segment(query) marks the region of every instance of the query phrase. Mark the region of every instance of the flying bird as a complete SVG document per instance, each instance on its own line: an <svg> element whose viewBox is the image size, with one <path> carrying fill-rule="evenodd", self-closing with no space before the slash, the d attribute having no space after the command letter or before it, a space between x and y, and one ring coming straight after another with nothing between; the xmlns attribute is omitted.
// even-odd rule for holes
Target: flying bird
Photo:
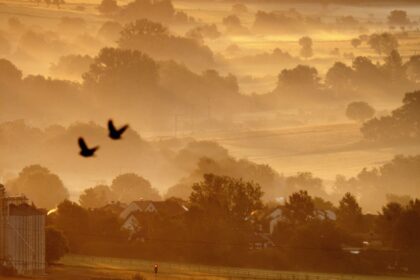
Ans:
<svg viewBox="0 0 420 280"><path fill-rule="evenodd" d="M86 143L82 137L79 137L78 142L79 145L81 150L80 153L81 156L86 157L90 157L94 156L95 151L100 147L98 146L91 148L89 148Z"/></svg>
<svg viewBox="0 0 420 280"><path fill-rule="evenodd" d="M112 120L109 120L108 122L109 136L111 139L116 140L121 139L121 137L122 135L129 126L128 125L124 125L124 126L118 129L115 127Z"/></svg>

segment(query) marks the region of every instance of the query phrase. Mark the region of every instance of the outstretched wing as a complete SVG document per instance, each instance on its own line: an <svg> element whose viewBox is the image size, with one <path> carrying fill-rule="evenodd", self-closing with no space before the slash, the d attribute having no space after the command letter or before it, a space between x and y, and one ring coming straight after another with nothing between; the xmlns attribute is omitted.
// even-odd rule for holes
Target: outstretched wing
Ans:
<svg viewBox="0 0 420 280"><path fill-rule="evenodd" d="M86 143L82 137L79 137L78 142L79 145L82 150L87 150L89 149L86 144Z"/></svg>
<svg viewBox="0 0 420 280"><path fill-rule="evenodd" d="M114 125L112 120L110 119L108 122L108 128L110 132L115 132L116 130L115 126Z"/></svg>
<svg viewBox="0 0 420 280"><path fill-rule="evenodd" d="M121 134L125 132L125 130L130 126L126 125L124 126L118 130L118 133Z"/></svg>
<svg viewBox="0 0 420 280"><path fill-rule="evenodd" d="M99 146L96 146L90 149L90 150L94 152L99 149Z"/></svg>

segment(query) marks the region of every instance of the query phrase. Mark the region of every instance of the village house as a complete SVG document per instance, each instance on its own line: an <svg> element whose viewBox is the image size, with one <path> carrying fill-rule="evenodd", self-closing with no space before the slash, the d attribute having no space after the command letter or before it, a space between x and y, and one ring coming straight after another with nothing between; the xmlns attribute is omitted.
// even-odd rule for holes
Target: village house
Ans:
<svg viewBox="0 0 420 280"><path fill-rule="evenodd" d="M3 185L0 185L0 256L1 264L5 266L13 267L18 274L27 275L44 274L46 265L45 260L45 221L46 213L32 205L29 205L28 201L24 196L12 197L7 196Z"/></svg>
<svg viewBox="0 0 420 280"><path fill-rule="evenodd" d="M188 208L175 201L170 200L162 201L156 201L141 200L137 201L133 201L121 212L119 216L123 221L122 228L128 231L130 234L132 236L145 230L145 221L150 218L154 218L155 219L159 217L161 218L170 219L176 218L188 211Z"/></svg>
<svg viewBox="0 0 420 280"><path fill-rule="evenodd" d="M273 234L276 227L279 223L285 220L283 209L279 205L279 207L257 211L252 214L252 218L254 222L257 226L258 232L267 233L271 235ZM317 209L315 212L315 218L320 220L324 220L326 219L334 221L338 218L333 210L323 210Z"/></svg>

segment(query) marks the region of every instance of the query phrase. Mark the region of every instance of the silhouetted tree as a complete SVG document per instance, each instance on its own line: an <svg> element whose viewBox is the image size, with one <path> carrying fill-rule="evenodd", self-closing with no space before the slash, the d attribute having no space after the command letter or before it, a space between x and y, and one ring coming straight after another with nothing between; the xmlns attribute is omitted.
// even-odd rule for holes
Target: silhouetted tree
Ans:
<svg viewBox="0 0 420 280"><path fill-rule="evenodd" d="M327 267L331 264L342 258L344 254L341 248L343 240L342 235L333 222L326 220L313 219L301 225L296 227L291 236L290 243L286 246L287 250L287 255L296 260L296 263L309 269L318 269L323 267Z"/></svg>
<svg viewBox="0 0 420 280"><path fill-rule="evenodd" d="M354 85L353 84L354 72L352 68L340 62L336 62L328 71L325 78L325 83L330 87L338 91L341 91L348 90L352 89Z"/></svg>
<svg viewBox="0 0 420 280"><path fill-rule="evenodd" d="M303 37L299 39L299 45L301 46L300 55L304 58L309 58L313 56L313 51L312 47L313 43L312 39L309 37Z"/></svg>
<svg viewBox="0 0 420 280"><path fill-rule="evenodd" d="M119 15L121 19L128 20L146 19L159 22L171 23L172 22L188 23L190 18L184 14L176 11L173 5L171 0L161 0L157 1L153 0L134 0L121 8ZM183 16L179 16L182 14Z"/></svg>
<svg viewBox="0 0 420 280"><path fill-rule="evenodd" d="M278 81L279 86L290 87L307 87L315 89L319 87L319 81L320 79L318 75L318 71L314 68L309 66L303 65L299 65L292 69L285 69L279 74Z"/></svg>
<svg viewBox="0 0 420 280"><path fill-rule="evenodd" d="M205 213L209 214L213 212L218 212L220 211L230 220L235 224L240 224L245 222L252 212L262 207L261 198L263 194L259 185L251 182L245 182L241 180L235 179L225 176L219 176L211 174L205 174L202 182L194 184L192 188L193 190L189 200L191 207L199 209Z"/></svg>
<svg viewBox="0 0 420 280"><path fill-rule="evenodd" d="M338 226L347 231L353 233L361 231L363 220L362 210L361 208L352 194L346 193L342 199L340 200L339 205L337 212L337 222Z"/></svg>
<svg viewBox="0 0 420 280"><path fill-rule="evenodd" d="M189 199L190 209L188 214L187 221L191 234L190 238L207 242L196 248L195 253L200 258L216 260L230 255L234 252L239 253L248 251L248 244L251 233L252 234L249 217L252 212L262 207L261 197L262 193L260 186L254 183L240 180L224 176L218 176L211 174L205 174L202 182L194 184L192 188L193 190ZM234 244L238 244L238 246L231 246Z"/></svg>
<svg viewBox="0 0 420 280"><path fill-rule="evenodd" d="M416 56L411 56L409 60L405 63L404 67L406 70L407 78L416 83L419 83L420 81L420 55L414 55Z"/></svg>
<svg viewBox="0 0 420 280"><path fill-rule="evenodd" d="M346 111L346 115L349 119L357 121L362 122L368 119L370 119L374 116L375 112L374 108L369 105L368 103L364 102L353 102L349 104L348 105Z"/></svg>
<svg viewBox="0 0 420 280"><path fill-rule="evenodd" d="M383 54L387 55L391 53L391 51L395 50L397 49L399 45L398 41L396 37L390 33L386 33L376 34L377 33L370 35L368 42L368 43L373 50L379 54Z"/></svg>
<svg viewBox="0 0 420 280"><path fill-rule="evenodd" d="M50 66L50 71L58 76L70 77L75 78L80 78L82 74L88 71L91 63L93 62L93 58L87 55L68 55L60 57L58 62Z"/></svg>
<svg viewBox="0 0 420 280"><path fill-rule="evenodd" d="M80 206L76 203L66 200L57 206L57 210L52 214L48 216L49 222L50 225L63 232L67 239L69 243L69 248L71 252L77 252L84 244L84 243L89 241L90 226L89 217L88 211Z"/></svg>
<svg viewBox="0 0 420 280"><path fill-rule="evenodd" d="M85 208L99 208L104 206L108 204L116 199L116 196L107 185L98 185L92 188L85 189L81 195L80 194L79 201L80 205Z"/></svg>
<svg viewBox="0 0 420 280"><path fill-rule="evenodd" d="M355 87L360 88L366 88L370 89L372 88L376 89L379 87L384 86L385 76L381 70L368 58L359 56L353 60L352 67L354 71L354 76L353 74L354 79L353 83Z"/></svg>
<svg viewBox="0 0 420 280"><path fill-rule="evenodd" d="M407 81L405 65L404 67L403 63L402 58L400 54L397 50L392 50L390 54L384 59L385 61L384 65L382 67L392 83L396 84L400 84Z"/></svg>
<svg viewBox="0 0 420 280"><path fill-rule="evenodd" d="M375 118L365 123L361 129L362 132L365 138L376 141L385 141L389 142L396 141L404 141L416 139L420 138L420 92L413 92L406 94L403 100L403 106L400 107L392 112L391 116L386 116L379 118Z"/></svg>
<svg viewBox="0 0 420 280"><path fill-rule="evenodd" d="M109 48L105 48L100 51L98 56L94 58L93 62L90 67L89 71L83 75L84 86L90 89L94 89L102 95L108 96L113 100L118 99L120 104L123 99L121 95L125 92L124 98L128 98L127 103L130 103L141 94L146 94L140 89L150 89L156 86L158 79L158 70L156 62L146 55L138 51Z"/></svg>
<svg viewBox="0 0 420 280"><path fill-rule="evenodd" d="M235 15L230 15L224 18L223 18L222 22L226 29L227 33L240 34L247 33L248 30L243 26L239 17Z"/></svg>
<svg viewBox="0 0 420 280"><path fill-rule="evenodd" d="M0 86L11 85L15 85L21 81L22 79L22 73L14 64L9 61L5 59L0 59Z"/></svg>
<svg viewBox="0 0 420 280"><path fill-rule="evenodd" d="M10 181L6 184L10 192L17 195L20 194L24 194L29 199L34 202L37 207L52 209L56 207L59 203L68 198L69 194L67 189L64 186L61 180L57 175L52 173L46 168L39 165L31 165L22 169L17 178Z"/></svg>
<svg viewBox="0 0 420 280"><path fill-rule="evenodd" d="M59 260L69 251L68 242L66 238L62 232L58 230L53 227L47 227L45 230L45 261L49 264L53 263Z"/></svg>
<svg viewBox="0 0 420 280"><path fill-rule="evenodd" d="M98 7L99 12L100 12L107 15L112 14L118 11L118 5L116 0L102 0L99 6Z"/></svg>
<svg viewBox="0 0 420 280"><path fill-rule="evenodd" d="M403 211L403 207L398 203L392 202L385 205L387 206L382 207L382 211L381 211L376 224L376 230L380 235L385 243L392 246L394 245L394 238L395 236L394 231L397 223Z"/></svg>
<svg viewBox="0 0 420 280"><path fill-rule="evenodd" d="M289 196L284 206L284 213L285 217L290 223L295 224L302 224L307 222L314 218L315 212L315 208L314 203L311 196L306 191L300 190L302 191L296 192Z"/></svg>
<svg viewBox="0 0 420 280"><path fill-rule="evenodd" d="M142 199L149 200L160 200L161 198L157 190L152 187L149 181L138 175L134 173L127 173L118 176L112 181L111 188L115 195L117 200L122 202L129 203L133 201Z"/></svg>
<svg viewBox="0 0 420 280"><path fill-rule="evenodd" d="M287 177L285 182L285 186L288 191L294 192L303 190L307 192L312 195L321 196L325 197L327 195L324 188L322 179L313 176L313 174L309 172L301 172L296 175Z"/></svg>
<svg viewBox="0 0 420 280"><path fill-rule="evenodd" d="M408 25L411 23L406 11L400 10L394 10L392 11L391 11L387 18L388 20L388 24L392 26L403 26Z"/></svg>
<svg viewBox="0 0 420 280"><path fill-rule="evenodd" d="M248 11L248 9L246 5L242 3L236 3L232 5L232 9L231 9L233 13L237 14L241 14L249 12Z"/></svg>
<svg viewBox="0 0 420 280"><path fill-rule="evenodd" d="M157 59L172 60L181 61L189 66L201 69L205 66L213 65L214 61L212 51L207 47L201 44L194 39L174 35L170 34L169 30L161 24L150 21L146 19L141 19L126 25L121 32L121 36L118 42L119 47L125 49L135 49L146 53Z"/></svg>

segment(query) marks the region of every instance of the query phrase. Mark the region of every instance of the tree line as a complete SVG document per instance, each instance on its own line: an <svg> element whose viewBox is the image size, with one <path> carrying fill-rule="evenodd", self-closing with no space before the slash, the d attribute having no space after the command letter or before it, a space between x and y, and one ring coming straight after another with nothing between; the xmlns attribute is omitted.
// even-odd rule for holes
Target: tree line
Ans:
<svg viewBox="0 0 420 280"><path fill-rule="evenodd" d="M75 202L63 201L54 213L48 216L48 226L60 231L63 247L56 249L65 252L67 247L73 253L118 257L133 257L212 264L279 269L291 269L354 273L418 272L417 260L420 247L417 237L420 232L420 201L416 199L411 200L404 204L393 202L387 204L375 215L365 214L352 194L346 193L336 205L322 199L310 196L307 191L298 191L293 193L281 204L263 203L261 187L254 182L206 173L201 181L192 185L192 192L187 200L169 199L175 203L181 203L189 209L184 214L174 217L156 214L142 216L142 230L136 237L121 229L122 222L111 206L85 209ZM279 208L283 214L270 237L273 243L269 246L257 250L252 247L256 234L261 233L261 224L264 220L260 213L268 213ZM336 213L336 218L322 214L327 210Z"/></svg>

